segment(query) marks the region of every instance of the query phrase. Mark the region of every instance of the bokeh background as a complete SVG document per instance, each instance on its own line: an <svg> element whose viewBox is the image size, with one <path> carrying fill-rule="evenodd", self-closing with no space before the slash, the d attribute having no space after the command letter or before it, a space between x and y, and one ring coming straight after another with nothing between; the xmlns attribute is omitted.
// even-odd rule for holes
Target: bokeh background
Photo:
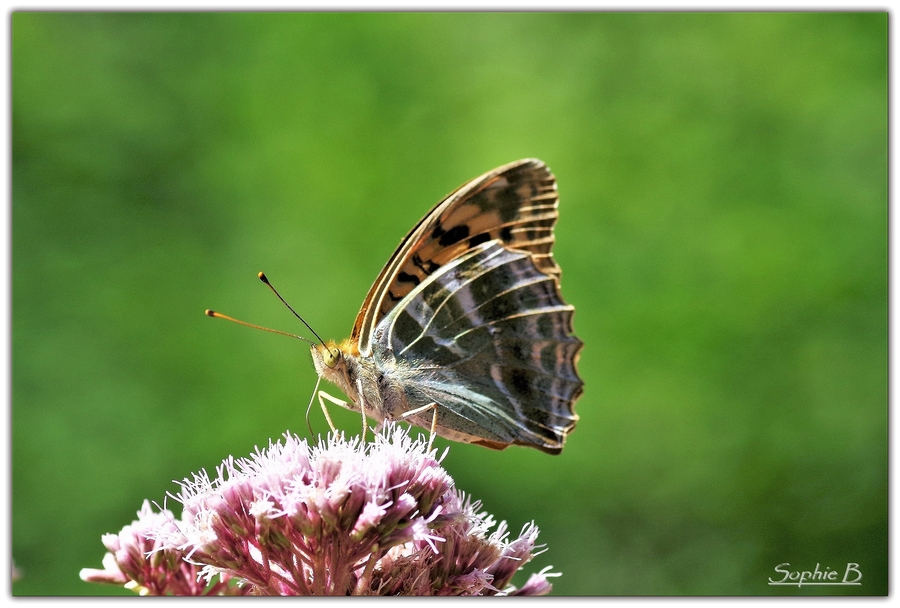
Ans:
<svg viewBox="0 0 900 608"><path fill-rule="evenodd" d="M17 13L12 13L12 556L23 577L12 587L14 595L130 594L79 581L80 567L101 567L101 535L130 523L145 497L161 502L177 480L292 431L305 434L304 410L316 377L305 344L203 317L206 307L279 329L305 331L255 277L261 269L323 337L346 338L367 289L403 235L442 196L470 178L517 158L540 157L556 172L561 196L556 255L584 348L579 369L585 383L578 426L558 458L519 447L500 452L454 443L444 464L460 485L515 530L534 518L549 549L526 568L530 573L552 563L556 595L886 594L887 590L887 258L887 13L557 14ZM770 587L775 566L787 562L796 570L860 564L861 587ZM358 417L335 410L337 424L355 431Z"/></svg>

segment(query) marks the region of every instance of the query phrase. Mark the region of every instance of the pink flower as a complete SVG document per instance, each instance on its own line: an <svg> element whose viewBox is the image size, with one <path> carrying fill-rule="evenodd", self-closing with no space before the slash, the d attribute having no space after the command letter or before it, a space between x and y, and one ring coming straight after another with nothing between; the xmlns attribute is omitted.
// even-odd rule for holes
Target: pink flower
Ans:
<svg viewBox="0 0 900 608"><path fill-rule="evenodd" d="M164 531L172 532L175 525L173 513L164 509L161 513L154 513L149 502L145 500L133 523L124 527L118 534L104 534L102 540L108 551L102 561L104 570L85 568L81 570L80 577L88 582L122 585L143 595L224 595L245 594L246 590L228 584L228 577L212 585L199 582L199 567L184 560L181 552L161 550L161 544L153 538Z"/></svg>
<svg viewBox="0 0 900 608"><path fill-rule="evenodd" d="M138 520L117 534L102 537L109 552L104 559L105 570L83 569L80 576L86 581L118 584L153 595L243 594L272 595L541 595L551 591L547 570L534 574L519 591L509 585L513 574L534 557L538 530L530 523L511 541L504 521L491 533L495 520L453 487L453 481L423 440L412 440L403 428L387 424L371 445L331 435L323 445L312 447L292 434L247 458L224 460L212 481L204 470L181 482L181 490L173 497L184 506L180 520L167 510L154 514L145 501Z"/></svg>

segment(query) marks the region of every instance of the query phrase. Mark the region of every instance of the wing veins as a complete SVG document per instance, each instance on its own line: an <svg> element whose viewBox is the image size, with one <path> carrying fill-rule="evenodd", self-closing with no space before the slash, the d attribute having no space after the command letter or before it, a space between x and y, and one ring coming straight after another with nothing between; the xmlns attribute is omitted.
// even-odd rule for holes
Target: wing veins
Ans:
<svg viewBox="0 0 900 608"><path fill-rule="evenodd" d="M555 306L529 310L519 314L511 315L498 320L489 322L479 326L467 329L454 337L454 340L458 340L459 338L472 331L512 319L548 313L559 312L574 311L574 307L570 305L558 305Z"/></svg>
<svg viewBox="0 0 900 608"><path fill-rule="evenodd" d="M433 309L433 313L430 320L425 325L419 335L397 354L402 355L414 344L425 335L426 331L431 325L433 320L439 312L455 294L455 293L479 278L498 268L500 268L511 262L518 261L518 258L514 258L502 264L489 268L480 268L478 274L474 274L464 282L460 284L459 288L453 291L447 291L447 295L443 299L437 308ZM486 260L491 259L507 251L501 246L496 252L491 254Z"/></svg>

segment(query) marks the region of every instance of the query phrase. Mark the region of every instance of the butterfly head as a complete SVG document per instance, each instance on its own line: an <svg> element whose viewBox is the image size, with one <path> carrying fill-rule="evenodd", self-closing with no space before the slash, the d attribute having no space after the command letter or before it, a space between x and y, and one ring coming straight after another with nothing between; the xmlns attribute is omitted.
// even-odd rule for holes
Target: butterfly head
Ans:
<svg viewBox="0 0 900 608"><path fill-rule="evenodd" d="M352 365L354 351L348 343L338 344L332 340L322 343L316 343L311 346L311 354L316 371L319 376L334 383L343 388L348 375L348 365Z"/></svg>

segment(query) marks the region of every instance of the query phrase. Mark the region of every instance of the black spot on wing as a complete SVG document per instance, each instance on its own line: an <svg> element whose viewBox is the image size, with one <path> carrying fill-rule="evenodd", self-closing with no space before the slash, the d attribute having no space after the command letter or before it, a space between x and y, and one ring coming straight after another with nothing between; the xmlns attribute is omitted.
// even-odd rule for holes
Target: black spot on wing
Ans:
<svg viewBox="0 0 900 608"><path fill-rule="evenodd" d="M476 235L469 239L469 246L474 247L491 239L490 235L487 233L481 233Z"/></svg>
<svg viewBox="0 0 900 608"><path fill-rule="evenodd" d="M440 267L438 264L430 260L422 260L417 253L412 256L413 264L419 268L428 275L432 274L435 271Z"/></svg>
<svg viewBox="0 0 900 608"><path fill-rule="evenodd" d="M411 283L414 285L419 285L420 281L419 277L404 272L400 272L397 276L397 281L403 283Z"/></svg>
<svg viewBox="0 0 900 608"><path fill-rule="evenodd" d="M439 223L434 229L432 233L432 238L437 239L440 246L445 247L455 244L463 240L469 236L469 228L464 225L458 225L453 227L449 230L445 231Z"/></svg>

